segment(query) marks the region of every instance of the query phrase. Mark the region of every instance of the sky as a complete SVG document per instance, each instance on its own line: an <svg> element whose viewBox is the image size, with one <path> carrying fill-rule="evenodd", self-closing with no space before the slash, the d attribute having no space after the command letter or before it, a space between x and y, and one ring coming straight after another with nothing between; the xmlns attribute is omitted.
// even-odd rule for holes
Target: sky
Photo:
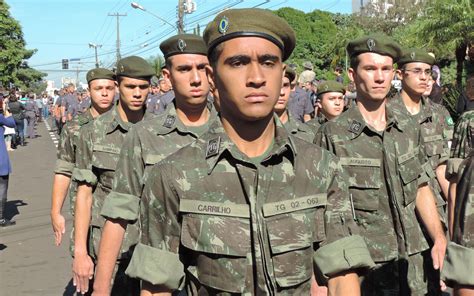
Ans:
<svg viewBox="0 0 474 296"><path fill-rule="evenodd" d="M160 54L159 43L177 32L172 26L158 19L154 14L164 19L169 23L175 24L177 19L176 7L179 0L134 0L147 10L133 9L129 0L5 0L10 7L11 16L20 22L28 49L37 49L37 53L28 61L30 66L48 74L46 79L55 81L55 86L59 88L62 77L74 78L78 75L80 81L85 82L85 73L95 66L94 48L89 48L89 43L103 46L97 49L100 66L109 68L113 66L116 58L116 24L117 18L109 15L115 13L127 15L119 18L120 22L121 56L137 55L146 58ZM231 0L226 1L208 0L193 0L196 4L196 11L185 15L185 30L191 34L199 23L202 32L207 24L218 12L227 7L239 8L259 6L260 8L277 9L284 7L291 7L307 12L317 9L333 12L350 13L352 9L352 0ZM77 59L69 62L69 71L61 71L62 59Z"/></svg>

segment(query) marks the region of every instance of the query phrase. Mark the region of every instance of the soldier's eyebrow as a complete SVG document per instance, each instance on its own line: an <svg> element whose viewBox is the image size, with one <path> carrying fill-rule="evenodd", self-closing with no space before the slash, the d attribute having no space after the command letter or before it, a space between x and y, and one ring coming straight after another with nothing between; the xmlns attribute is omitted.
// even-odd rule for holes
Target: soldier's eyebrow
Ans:
<svg viewBox="0 0 474 296"><path fill-rule="evenodd" d="M259 63L268 62L268 61L273 62L278 62L280 59L281 58L275 55L269 54L266 54L258 56L258 59Z"/></svg>
<svg viewBox="0 0 474 296"><path fill-rule="evenodd" d="M224 64L232 65L232 64L237 62L245 64L247 64L251 61L251 57L247 55L237 55L229 57L224 60Z"/></svg>

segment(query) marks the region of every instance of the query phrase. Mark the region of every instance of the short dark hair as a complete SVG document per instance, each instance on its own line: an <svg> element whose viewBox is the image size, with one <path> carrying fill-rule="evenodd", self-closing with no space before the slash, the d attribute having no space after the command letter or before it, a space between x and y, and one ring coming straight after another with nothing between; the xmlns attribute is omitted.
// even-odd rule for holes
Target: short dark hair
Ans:
<svg viewBox="0 0 474 296"><path fill-rule="evenodd" d="M350 59L350 67L355 70L358 67L359 63L358 55L354 56L353 55Z"/></svg>
<svg viewBox="0 0 474 296"><path fill-rule="evenodd" d="M208 54L209 62L212 67L215 68L215 65L223 50L223 43L220 43Z"/></svg>

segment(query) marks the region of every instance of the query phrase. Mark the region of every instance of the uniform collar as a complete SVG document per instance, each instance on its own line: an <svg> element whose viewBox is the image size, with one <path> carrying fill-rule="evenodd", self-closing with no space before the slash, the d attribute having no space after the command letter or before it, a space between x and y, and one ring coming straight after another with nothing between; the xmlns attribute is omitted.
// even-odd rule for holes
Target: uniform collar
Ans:
<svg viewBox="0 0 474 296"><path fill-rule="evenodd" d="M396 94L393 98L389 100L390 104L393 108L393 109L397 109L401 112L400 113L406 116L413 118L413 117L417 118L418 122L420 124L427 121L432 121L432 113L430 112L432 105L427 99L422 96L421 100L420 113L415 115L412 115L407 109L400 94Z"/></svg>
<svg viewBox="0 0 474 296"><path fill-rule="evenodd" d="M206 159L208 166L208 174L211 174L216 165L223 159L226 158L233 159L254 166L254 165L247 156L240 152L235 144L230 139L226 133L220 120L215 120L208 131L198 140L204 148L204 153L203 157ZM276 129L273 147L269 156L262 160L262 164L273 158L284 157L288 158L294 166L294 161L297 154L297 151L293 140L281 123L276 114L275 113L274 118Z"/></svg>
<svg viewBox="0 0 474 296"><path fill-rule="evenodd" d="M129 128L133 125L132 123L123 121L120 116L118 110L118 101L109 112L106 113L108 114L105 120L108 124L106 131L107 134L111 133L117 129L119 127L123 130L128 132ZM145 105L144 107L144 115L142 119L142 121L150 118L154 115L145 111Z"/></svg>
<svg viewBox="0 0 474 296"><path fill-rule="evenodd" d="M187 126L185 126L179 118L176 111L175 102L173 101L168 105L164 114L158 116L158 122L159 120L157 134L162 135L168 134L176 130L183 133L188 133L192 134L197 137ZM208 123L214 122L217 118L217 114L215 110L211 105L207 104L207 107L210 113L208 120Z"/></svg>

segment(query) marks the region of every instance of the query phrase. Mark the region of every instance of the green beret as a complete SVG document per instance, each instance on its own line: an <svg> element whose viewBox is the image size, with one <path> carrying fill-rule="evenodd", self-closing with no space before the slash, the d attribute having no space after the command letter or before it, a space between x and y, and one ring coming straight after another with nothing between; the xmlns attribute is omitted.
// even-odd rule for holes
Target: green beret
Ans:
<svg viewBox="0 0 474 296"><path fill-rule="evenodd" d="M285 76L288 77L289 81L292 82L296 77L296 73L294 69L288 66L287 65L285 72Z"/></svg>
<svg viewBox="0 0 474 296"><path fill-rule="evenodd" d="M401 66L408 63L417 62L425 63L431 65L435 64L435 58L429 54L428 53L427 51L420 49L406 49L408 50L403 50L402 54L397 63L399 67L400 66Z"/></svg>
<svg viewBox="0 0 474 296"><path fill-rule="evenodd" d="M317 96L329 92L338 92L344 94L345 94L345 90L344 86L340 83L336 81L331 81L325 81L320 83L317 87Z"/></svg>
<svg viewBox="0 0 474 296"><path fill-rule="evenodd" d="M123 76L132 78L147 79L151 78L155 74L152 67L147 61L140 57L135 56L131 56L122 59L117 62L116 73L117 76Z"/></svg>
<svg viewBox="0 0 474 296"><path fill-rule="evenodd" d="M178 34L167 39L160 44L160 48L166 59L171 56L179 54L192 54L207 55L207 47L202 37L197 35L191 34Z"/></svg>
<svg viewBox="0 0 474 296"><path fill-rule="evenodd" d="M269 40L278 46L282 50L284 62L291 54L296 44L296 37L293 30L284 19L267 10L255 8L245 8L243 9L229 9L220 13L209 23L204 32L203 37L207 45L209 54L219 44L228 40L239 37L260 37Z"/></svg>
<svg viewBox="0 0 474 296"><path fill-rule="evenodd" d="M96 68L92 69L87 72L86 77L87 83L89 83L93 80L98 79L102 79L115 80L116 78L115 73L110 70L103 68Z"/></svg>
<svg viewBox="0 0 474 296"><path fill-rule="evenodd" d="M394 63L398 60L401 55L401 49L399 45L393 40L386 36L380 35L376 35L372 36L366 36L353 40L349 42L346 49L348 53L351 58L367 52L371 52L392 57Z"/></svg>

